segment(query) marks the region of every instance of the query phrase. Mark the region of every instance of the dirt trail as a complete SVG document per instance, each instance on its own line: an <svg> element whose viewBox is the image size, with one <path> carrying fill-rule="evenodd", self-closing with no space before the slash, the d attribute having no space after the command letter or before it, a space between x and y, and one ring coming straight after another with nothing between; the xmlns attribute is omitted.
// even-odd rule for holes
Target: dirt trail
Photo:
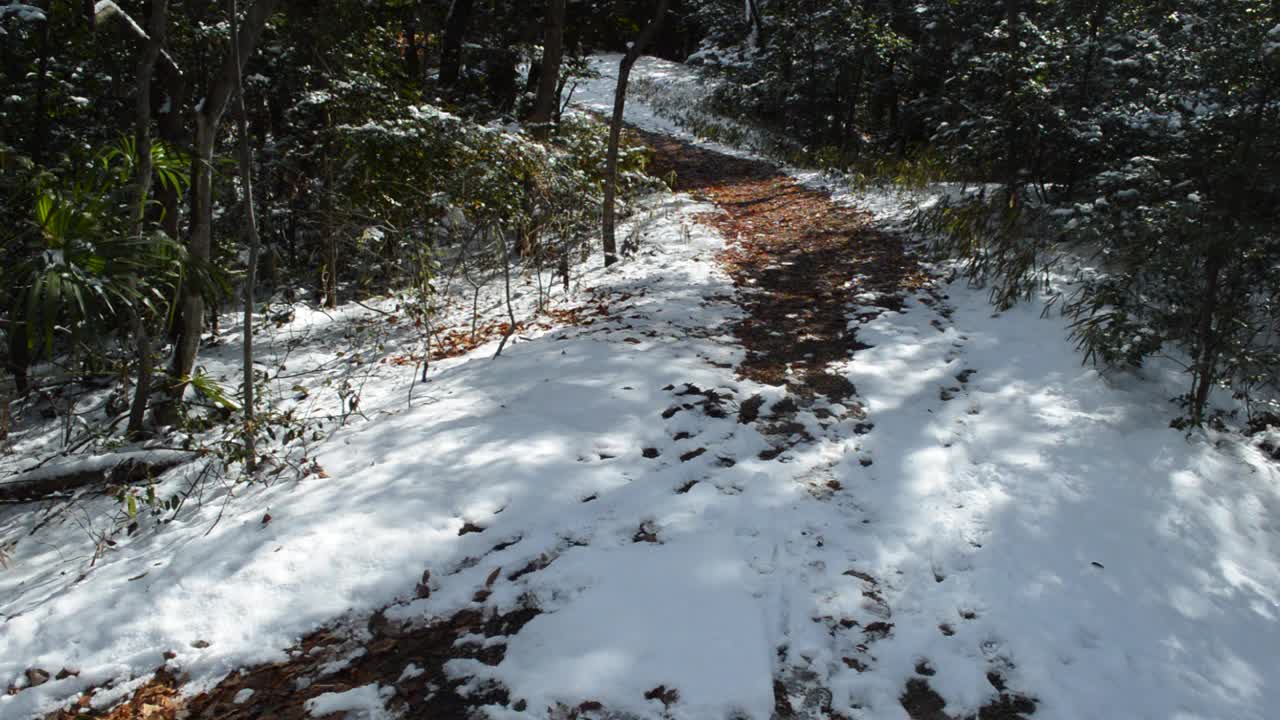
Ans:
<svg viewBox="0 0 1280 720"><path fill-rule="evenodd" d="M736 370L739 376L767 385L786 386L790 400L771 406L759 428L774 444L760 456L769 460L797 443L813 440L793 420L796 407L810 407L820 397L836 409L818 408L815 413L838 420L866 418L855 387L843 376L829 369L867 346L859 342L850 318L855 307L862 323L886 309L900 310L906 294L922 290L933 292L928 275L916 257L908 252L900 238L875 229L870 213L837 204L826 193L807 188L768 163L707 150L668 136L639 132L655 153L649 172L675 182L675 188L714 203L722 212L704 214L699 220L718 229L728 242L719 259L737 286L735 301L747 313L733 331L748 355ZM754 420L760 406L748 404L750 411L744 421ZM862 423L859 431L872 427Z"/></svg>
<svg viewBox="0 0 1280 720"><path fill-rule="evenodd" d="M719 258L737 286L735 301L746 313L732 330L748 353L735 372L753 381L787 388L789 401L764 408L748 399L738 417L741 422L757 422L764 433L779 439L768 458L799 442L812 441L788 421L796 409L824 401L842 418L865 416L852 383L829 368L861 348L849 315L856 306L864 322L882 309L901 309L905 295L929 287L929 275L898 239L872 227L870 214L835 204L827 194L805 188L767 163L715 153L665 136L640 133L656 152L650 173L667 179L674 172L676 189L707 199L723 211L699 218L722 232L729 242ZM493 666L503 659L504 645L477 643L476 638L515 635L538 611L525 609L502 617L469 609L425 626L390 623L378 612L366 624L346 622L304 638L285 661L235 672L212 689L191 699L180 698L180 669L163 668L127 702L105 713L88 710L89 692L79 706L49 717L166 718L307 718L307 699L372 683L396 689L389 706L409 717L466 717L480 705L512 702L502 686L460 690L465 680L449 677L444 668L449 660L465 656ZM905 691L902 703L913 718L945 719L924 682L913 692ZM776 719L798 718L781 680L775 683ZM565 718L594 717L605 709L590 701L561 709ZM477 608L483 608L489 590L477 590ZM422 671L407 678L401 671L411 663ZM828 691L823 717L842 717L831 711ZM520 712L522 701L510 706Z"/></svg>
<svg viewBox="0 0 1280 720"><path fill-rule="evenodd" d="M806 188L764 162L733 157L694 146L667 136L643 134L656 153L650 172L665 179L675 172L676 189L707 198L725 212L705 215L703 221L717 228L730 242L721 259L739 289L737 301L749 315L734 330L749 355L737 371L744 377L769 385L785 385L800 395L819 393L838 403L855 393L847 381L826 371L831 363L846 360L859 346L854 331L848 328L848 311L853 304L900 310L904 293L923 288L929 278L915 257L905 251L902 240L873 228L870 213L835 204L827 194Z"/></svg>

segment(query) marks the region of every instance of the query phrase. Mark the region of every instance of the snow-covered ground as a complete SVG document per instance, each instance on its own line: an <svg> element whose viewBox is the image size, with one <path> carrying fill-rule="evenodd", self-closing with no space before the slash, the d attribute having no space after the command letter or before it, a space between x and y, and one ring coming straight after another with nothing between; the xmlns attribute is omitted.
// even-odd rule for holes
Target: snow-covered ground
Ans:
<svg viewBox="0 0 1280 720"><path fill-rule="evenodd" d="M358 618L399 598L395 616L421 620L456 612L494 577L488 603L502 611L532 603L542 611L510 639L501 665L455 660L451 672L502 681L529 710L493 709L494 717L544 717L546 707L590 700L641 717L768 719L775 708L775 685L829 689L832 708L854 718L901 718L903 687L921 671L960 718L997 695L987 673L1039 701L1035 717L1263 720L1280 704L1280 471L1256 449L1224 433L1186 435L1168 428L1170 388L1160 378L1106 377L1080 363L1061 322L1025 305L994 316L983 291L950 285L947 313L924 294L859 326L862 349L834 370L855 383L867 420L824 421L821 403L796 415L816 440L762 461L770 440L736 418L737 405L758 393L771 405L785 391L735 378L734 287L714 259L724 240L694 221L713 208L681 195L653 199L640 254L606 271L596 267L582 277L578 303L608 306L609 320L531 334L492 359L492 345L435 367L406 407L414 367L384 363L363 378L367 421L353 422L311 449L323 472L296 482L220 489L167 524L119 538L96 559L89 514L66 516L28 536L45 508L0 511L0 541L18 541L0 575L0 681L21 691L0 697L0 716L19 718L49 710L90 685L131 677L99 701L119 697L167 660L204 685L247 663L279 659L302 634L344 616ZM297 353L333 356L343 336L381 316L355 307L330 316L294 318L312 328ZM588 109L609 108L616 57L597 61L607 77L579 87L577 100ZM313 711L377 707L383 687L318 698ZM681 66L644 59L637 76L693 82ZM682 132L634 100L627 119L650 129ZM27 668L79 671L28 689ZM431 570L431 597L409 602L424 569ZM661 686L679 691L670 706L644 695ZM717 413L687 386L722 397ZM220 350L232 368L234 327Z"/></svg>

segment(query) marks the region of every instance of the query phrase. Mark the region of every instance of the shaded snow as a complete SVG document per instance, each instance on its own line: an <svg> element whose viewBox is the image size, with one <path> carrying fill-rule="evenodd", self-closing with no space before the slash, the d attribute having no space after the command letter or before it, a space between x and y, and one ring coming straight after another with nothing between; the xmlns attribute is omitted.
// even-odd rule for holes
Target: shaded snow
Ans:
<svg viewBox="0 0 1280 720"><path fill-rule="evenodd" d="M0 716L23 717L48 709L92 683L150 673L171 649L199 686L251 661L279 660L299 636L335 618L411 597L423 569L431 569L432 596L397 607L396 617L428 620L464 607L498 568L489 603L504 611L531 602L543 611L512 638L498 667L454 660L452 673L503 681L537 718L552 704L591 700L647 718L770 717L773 678L813 677L850 718L904 718L897 696L923 659L937 672L928 680L962 716L994 697L989 670L1040 701L1035 718L1205 718L1263 720L1280 704L1280 472L1257 451L1229 435L1170 431L1168 392L1160 377L1104 376L1080 363L1061 323L1026 305L994 316L983 290L946 287L954 312L945 319L917 298L858 327L858 339L873 346L835 369L855 384L875 427L863 435L850 420L820 428L811 414L801 418L819 439L767 462L756 457L767 441L752 427L684 408L664 420L684 382L718 390L738 402L758 393L772 403L783 391L737 379L725 364L742 359L730 331L733 287L713 258L724 242L692 219L713 208L676 196L652 203L639 257L582 278L611 304L611 321L534 335L491 360L492 346L434 368L412 409L404 409L412 368L382 367L365 379L370 421L353 423L314 449L328 476L235 491L121 543L89 568L93 548L83 529L68 522L25 539L39 512L7 508L0 516L0 538L21 537L10 568L0 572L0 681L22 688L27 667L79 667L80 675L0 697ZM295 358L307 366L328 357L346 322L369 313L350 308L294 318L311 329ZM351 709L378 718L389 686L372 685L315 699L312 715ZM862 634L834 630L818 618L893 622L891 635L872 644L865 673L846 664ZM634 72L692 82L683 67L645 58ZM632 100L627 118L652 129L672 130L651 108ZM612 96L607 78L580 89L579 101L592 108ZM661 684L680 692L670 709L643 695ZM230 328L222 349L228 373L237 351ZM878 218L893 221L892 199L881 198ZM709 451L684 463L679 457L702 446ZM658 542L635 542L642 528Z"/></svg>
<svg viewBox="0 0 1280 720"><path fill-rule="evenodd" d="M344 717L353 720L389 720L393 716L385 710L384 700L394 693L394 688L372 684L345 691L324 693L308 701L305 706L312 717L321 718L336 713L345 713Z"/></svg>

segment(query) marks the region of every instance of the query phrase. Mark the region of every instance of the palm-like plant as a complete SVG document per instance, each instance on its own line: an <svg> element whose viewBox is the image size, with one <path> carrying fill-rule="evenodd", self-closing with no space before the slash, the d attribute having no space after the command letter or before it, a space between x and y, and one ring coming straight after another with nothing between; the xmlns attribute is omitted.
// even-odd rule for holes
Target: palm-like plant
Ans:
<svg viewBox="0 0 1280 720"><path fill-rule="evenodd" d="M133 312L149 317L164 316L172 305L170 299L180 282L217 283L205 268L191 269L183 245L153 229L137 235L128 232L130 212L127 189L137 160L131 140L126 139L100 155L86 179L65 183L38 181L30 222L8 239L18 261L0 271L0 282L12 292L8 326L25 329L27 348L52 356L57 333L66 331L75 350L88 335L105 336L119 326L119 321ZM152 155L158 182L180 189L187 183L181 157L157 143Z"/></svg>

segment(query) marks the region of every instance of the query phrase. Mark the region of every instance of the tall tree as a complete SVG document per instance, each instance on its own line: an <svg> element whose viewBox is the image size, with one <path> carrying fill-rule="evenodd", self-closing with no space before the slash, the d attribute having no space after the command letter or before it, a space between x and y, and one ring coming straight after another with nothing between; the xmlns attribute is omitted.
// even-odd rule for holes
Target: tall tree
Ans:
<svg viewBox="0 0 1280 720"><path fill-rule="evenodd" d="M153 170L151 129L152 77L165 39L168 15L168 0L152 0L145 43L139 58L136 74L135 123L134 131L137 160L134 216L130 234L139 239L144 234L148 200L151 191ZM135 438L142 432L152 381L152 343L143 308L133 308L132 315L137 353L137 370L136 385L127 427L127 435Z"/></svg>
<svg viewBox="0 0 1280 720"><path fill-rule="evenodd" d="M566 0L549 0L544 20L542 65L534 105L528 121L532 125L535 136L545 138L549 131L549 127L556 107L561 63L563 54L563 39L566 10Z"/></svg>
<svg viewBox="0 0 1280 720"><path fill-rule="evenodd" d="M454 87L459 80L462 64L462 48L473 7L473 0L452 0L445 23L442 45L439 75L439 84L443 87Z"/></svg>
<svg viewBox="0 0 1280 720"><path fill-rule="evenodd" d="M606 163L602 221L602 240L605 267L611 266L617 259L615 228L615 201L616 193L618 149L624 113L626 94L631 69L639 58L644 47L657 32L668 10L669 0L659 0L654 16L646 25L635 40L628 43L627 50L620 62L618 78L615 90L614 104L609 133Z"/></svg>
<svg viewBox="0 0 1280 720"><path fill-rule="evenodd" d="M217 75L212 79L205 96L196 109L191 201L191 227L188 242L188 254L191 262L207 263L211 256L213 156L219 128L232 93L236 85L238 71L253 53L268 20L280 5L281 0L257 0L247 10L236 35L234 52L228 52ZM181 294L176 341L170 368L173 382L169 401L162 410L161 422L172 421L173 403L177 402L193 369L204 324L204 298L195 283L185 282Z"/></svg>
<svg viewBox="0 0 1280 720"><path fill-rule="evenodd" d="M248 259L245 278L242 352L243 350L243 396L245 463L248 473L256 471L256 435L254 405L254 375L253 318L256 278L259 250L259 240L253 194L252 170L253 162L247 123L247 107L244 95L243 72L239 57L236 0L227 0L229 16L231 20L232 57L235 61L235 93L237 100L237 126L239 138L239 157L243 200L244 226L248 248Z"/></svg>

